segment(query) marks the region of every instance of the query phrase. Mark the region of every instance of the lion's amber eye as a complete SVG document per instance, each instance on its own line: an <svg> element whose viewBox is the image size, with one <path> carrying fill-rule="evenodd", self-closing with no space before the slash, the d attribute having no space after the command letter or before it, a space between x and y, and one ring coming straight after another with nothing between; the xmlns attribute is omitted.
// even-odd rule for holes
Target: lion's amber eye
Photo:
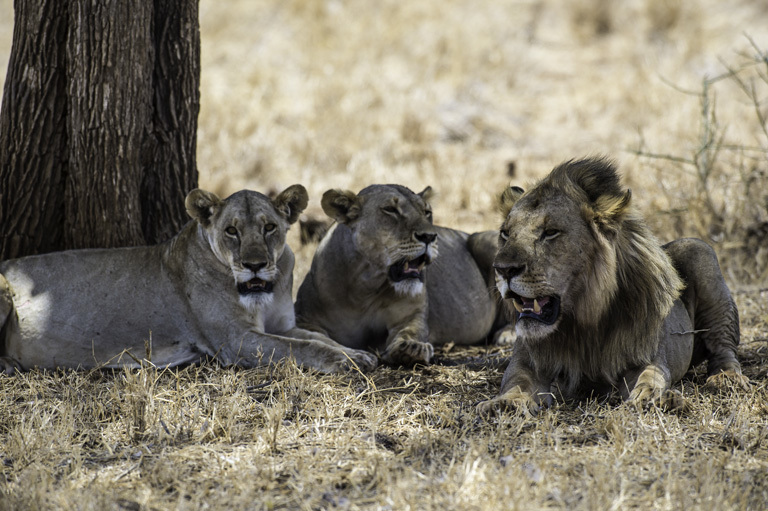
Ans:
<svg viewBox="0 0 768 511"><path fill-rule="evenodd" d="M238 233L237 229L233 226L230 226L225 229L225 231L226 233L231 236L236 236Z"/></svg>
<svg viewBox="0 0 768 511"><path fill-rule="evenodd" d="M264 226L264 232L269 233L270 233L274 231L276 227L275 224L269 223Z"/></svg>
<svg viewBox="0 0 768 511"><path fill-rule="evenodd" d="M425 215L427 219L431 221L433 217L433 214L431 210L425 210Z"/></svg>

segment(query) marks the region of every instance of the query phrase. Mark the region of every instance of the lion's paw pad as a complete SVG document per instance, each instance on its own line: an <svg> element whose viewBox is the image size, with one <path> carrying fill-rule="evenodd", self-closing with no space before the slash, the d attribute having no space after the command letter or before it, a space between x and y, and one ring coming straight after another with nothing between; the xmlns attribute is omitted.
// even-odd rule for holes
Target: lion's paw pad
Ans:
<svg viewBox="0 0 768 511"><path fill-rule="evenodd" d="M730 370L728 371L722 371L707 378L706 385L708 387L720 389L727 389L733 385L737 386L743 390L750 390L751 386L748 378L739 372Z"/></svg>
<svg viewBox="0 0 768 511"><path fill-rule="evenodd" d="M423 364L428 364L432 357L434 352L433 346L429 343L408 339L399 339L392 344L386 351L382 357L386 362L393 364L413 365L418 363Z"/></svg>
<svg viewBox="0 0 768 511"><path fill-rule="evenodd" d="M536 415L541 407L531 396L521 391L517 391L513 390L489 400L478 403L476 410L479 415L483 417L491 417L504 410L517 410Z"/></svg>

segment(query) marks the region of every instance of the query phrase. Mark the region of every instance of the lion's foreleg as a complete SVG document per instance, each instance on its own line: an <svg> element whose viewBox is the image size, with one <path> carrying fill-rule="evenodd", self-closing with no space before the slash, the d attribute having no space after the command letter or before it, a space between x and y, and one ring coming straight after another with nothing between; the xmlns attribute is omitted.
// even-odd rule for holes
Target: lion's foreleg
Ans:
<svg viewBox="0 0 768 511"><path fill-rule="evenodd" d="M319 342L331 347L341 350L349 356L351 361L358 366L358 368L364 371L374 369L378 363L375 355L366 351L346 347L327 336L321 333L296 327L295 327L284 333L285 336L300 339L310 340Z"/></svg>
<svg viewBox="0 0 768 511"><path fill-rule="evenodd" d="M491 414L500 409L521 409L536 414L540 408L551 406L554 400L551 388L553 378L547 375L537 375L530 360L529 354L523 346L517 345L502 380L501 390L498 396L485 402L481 402L478 406L478 412L482 415Z"/></svg>
<svg viewBox="0 0 768 511"><path fill-rule="evenodd" d="M335 373L357 368L364 370L373 368L376 364L375 357L368 353L358 350L351 350L338 347L316 339L301 339L285 336L251 331L238 341L231 343L219 352L219 356L224 364L232 363L245 367L255 367L277 362L284 359L293 358L299 366L312 368L325 373Z"/></svg>
<svg viewBox="0 0 768 511"><path fill-rule="evenodd" d="M684 409L688 406L681 393L670 388L672 384L680 380L688 370L692 361L694 335L692 331L693 326L687 310L682 301L677 300L664 321L659 336L657 351L649 364L627 372L622 383L622 394L625 399L637 407L645 407L653 403L667 410Z"/></svg>
<svg viewBox="0 0 768 511"><path fill-rule="evenodd" d="M629 386L626 381L622 389L628 402L638 408L643 408L654 404L665 410L683 410L687 408L688 404L680 392L670 388L671 383L670 372L666 366L658 363L652 363L642 368L630 392L626 396ZM630 375L626 379L630 381L635 379Z"/></svg>
<svg viewBox="0 0 768 511"><path fill-rule="evenodd" d="M381 356L382 360L391 364L397 364L410 365L418 363L423 364L428 364L433 356L434 348L428 341L428 329L426 317L426 313L418 313L402 324L390 329L385 345L384 351Z"/></svg>
<svg viewBox="0 0 768 511"><path fill-rule="evenodd" d="M309 330L297 327L294 327L282 333L287 337L310 340L316 340L338 348L343 348L344 346L338 343L326 335L317 331Z"/></svg>

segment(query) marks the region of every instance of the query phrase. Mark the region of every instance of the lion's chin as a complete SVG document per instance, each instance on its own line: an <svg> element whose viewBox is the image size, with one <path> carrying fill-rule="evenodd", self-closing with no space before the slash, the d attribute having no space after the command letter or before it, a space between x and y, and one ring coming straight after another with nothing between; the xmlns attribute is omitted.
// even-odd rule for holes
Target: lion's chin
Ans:
<svg viewBox="0 0 768 511"><path fill-rule="evenodd" d="M241 294L239 297L240 304L250 313L256 313L272 303L274 298L274 293L261 293Z"/></svg>
<svg viewBox="0 0 768 511"><path fill-rule="evenodd" d="M421 294L424 290L424 284L421 280L415 279L407 279L402 281L391 283L398 296L415 297Z"/></svg>
<svg viewBox="0 0 768 511"><path fill-rule="evenodd" d="M557 329L558 323L557 321L552 325L541 323L540 321L524 317L517 319L515 326L515 333L518 339L527 340L534 340L543 339L555 333Z"/></svg>

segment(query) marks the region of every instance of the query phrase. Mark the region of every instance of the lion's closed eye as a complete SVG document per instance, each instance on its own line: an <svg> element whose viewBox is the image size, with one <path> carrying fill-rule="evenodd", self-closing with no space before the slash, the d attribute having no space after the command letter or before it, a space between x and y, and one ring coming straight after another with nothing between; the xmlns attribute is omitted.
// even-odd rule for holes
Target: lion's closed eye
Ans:
<svg viewBox="0 0 768 511"><path fill-rule="evenodd" d="M400 211L397 206L393 205L389 205L381 208L382 212L390 216L397 217L400 215Z"/></svg>

